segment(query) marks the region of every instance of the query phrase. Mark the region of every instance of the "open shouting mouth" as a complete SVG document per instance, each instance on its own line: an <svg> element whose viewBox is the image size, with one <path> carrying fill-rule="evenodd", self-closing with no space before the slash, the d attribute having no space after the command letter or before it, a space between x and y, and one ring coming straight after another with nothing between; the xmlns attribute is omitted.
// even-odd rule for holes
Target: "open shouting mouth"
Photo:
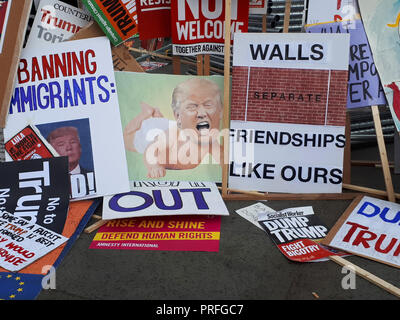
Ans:
<svg viewBox="0 0 400 320"><path fill-rule="evenodd" d="M205 121L201 121L203 122L200 122L196 125L196 129L200 132L204 130L207 130L207 133L210 128L210 126L209 122Z"/></svg>

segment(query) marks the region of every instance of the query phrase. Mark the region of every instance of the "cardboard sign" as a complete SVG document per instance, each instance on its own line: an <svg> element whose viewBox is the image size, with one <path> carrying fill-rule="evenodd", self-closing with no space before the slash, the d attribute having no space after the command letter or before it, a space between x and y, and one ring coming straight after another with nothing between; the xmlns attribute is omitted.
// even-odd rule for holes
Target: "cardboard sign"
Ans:
<svg viewBox="0 0 400 320"><path fill-rule="evenodd" d="M180 0L178 1L173 1L171 5L171 10L173 54L175 55L190 56L200 54L211 54L224 55L224 40L225 0L219 0L206 1L196 0ZM247 32L248 26L249 2L245 1L233 0L231 4L231 37L233 42L233 33Z"/></svg>
<svg viewBox="0 0 400 320"><path fill-rule="evenodd" d="M324 35L316 34L237 34L235 38L232 77L232 93L230 119L230 152L229 187L244 190L257 190L267 192L315 193L341 193L343 154L345 143L344 129L346 118L349 36L337 34Z"/></svg>
<svg viewBox="0 0 400 320"><path fill-rule="evenodd" d="M332 251L320 245L318 242L326 236L328 230L318 219L314 214L312 207L301 207L288 209L277 212L267 213L259 216L258 220L261 225L269 235L282 253L290 260L298 262L311 262L326 261L329 256L339 254L333 250Z"/></svg>
<svg viewBox="0 0 400 320"><path fill-rule="evenodd" d="M137 1L138 9L139 35L140 40L146 40L156 38L167 38L171 37L171 0L166 0L162 1Z"/></svg>
<svg viewBox="0 0 400 320"><path fill-rule="evenodd" d="M28 48L24 50L17 74L15 90L9 110L7 126L4 130L5 140L10 140L24 125L34 124L43 136L61 156L68 156L71 181L71 196L72 200L92 198L114 193L129 191L129 186L118 103L111 55L110 44L105 36L91 39L61 42L56 46L44 46L40 48ZM6 161L11 159L6 155ZM110 170L111 162L114 167Z"/></svg>
<svg viewBox="0 0 400 320"><path fill-rule="evenodd" d="M92 19L92 17L82 10L73 6L69 5L64 2L53 0L41 0L30 31L27 43L25 47L41 46L51 44L56 44L69 38L89 23Z"/></svg>
<svg viewBox="0 0 400 320"><path fill-rule="evenodd" d="M384 1L380 0L367 0L363 1L359 1L359 6L365 29L374 59L375 64L381 80L396 129L400 132L400 75L400 71L397 65L400 60L400 47L399 43L400 37L399 29L400 1L396 0L388 0Z"/></svg>
<svg viewBox="0 0 400 320"><path fill-rule="evenodd" d="M20 270L20 273L42 275L45 266L52 266L56 268L61 262L83 230L89 221L93 213L97 208L100 203L100 199L95 200L86 200L71 202L69 207L67 219L61 235L69 239L68 241L47 254L26 267ZM4 272L4 269L0 268L0 272Z"/></svg>
<svg viewBox="0 0 400 320"><path fill-rule="evenodd" d="M57 233L9 213L4 212L0 212L0 266L11 271L18 271L50 252L68 240L68 239Z"/></svg>
<svg viewBox="0 0 400 320"><path fill-rule="evenodd" d="M222 123L223 76L200 77L196 76L121 72L115 72L122 125L124 132L124 137L129 176L130 181L156 180L171 181L205 181L220 182L222 178L222 170L220 157L223 152L219 138L203 135L201 133L219 133ZM207 115L203 114L197 117L197 113L189 110L185 106L190 102L189 95L193 98L199 99L201 95L213 102L207 109ZM197 140L203 137L208 140L199 144ZM201 121L209 131L202 131ZM173 98L180 89L182 94L176 95L177 99ZM203 104L202 97L197 103ZM153 94L156 87L158 94ZM173 103L174 99L180 103Z"/></svg>
<svg viewBox="0 0 400 320"><path fill-rule="evenodd" d="M355 199L330 231L323 243L330 246L367 258L381 262L395 267L400 268L400 239L399 235L400 205L395 203L366 196Z"/></svg>
<svg viewBox="0 0 400 320"><path fill-rule="evenodd" d="M188 182L180 181L158 182L142 181L142 182L132 182L131 192L104 197L103 204L103 220L119 219L123 218L155 216L178 215L230 215L221 196L215 184L207 182Z"/></svg>
<svg viewBox="0 0 400 320"><path fill-rule="evenodd" d="M5 162L0 164L0 206L6 211L18 217L24 218L30 222L59 233L63 230L67 215L69 203L69 189L68 164L67 157L58 157L56 158L29 160L23 161Z"/></svg>
<svg viewBox="0 0 400 320"><path fill-rule="evenodd" d="M380 82L379 76L362 22L360 18L345 17L343 21L325 23L319 22L311 25L311 21L315 21L317 16L324 17L327 13L326 6L336 2L336 0L322 2L318 1L310 1L308 12L309 19L306 26L306 31L312 33L345 33L350 34L349 82L347 107L352 108L386 104L386 100L383 88ZM351 10L354 11L354 15L359 17L358 6L350 6ZM341 15L335 15L336 20L341 20ZM324 8L320 8L322 3ZM331 16L334 16L334 12L332 12Z"/></svg>
<svg viewBox="0 0 400 320"><path fill-rule="evenodd" d="M30 11L32 6L32 0L21 1L15 0L2 0L0 3L0 67L1 73L0 80L1 84L0 89L0 128L4 128L6 123L8 108L13 92L14 82L17 69L18 68L19 58L23 45L25 33L29 18Z"/></svg>
<svg viewBox="0 0 400 320"><path fill-rule="evenodd" d="M340 193L342 189L343 161L345 138L344 127L268 123L267 128L265 123L249 121L231 121L231 130L229 176L229 187L236 189L249 190L257 190L273 192L298 193Z"/></svg>
<svg viewBox="0 0 400 320"><path fill-rule="evenodd" d="M268 4L268 0L249 0L249 13L252 14L266 14L267 12Z"/></svg>
<svg viewBox="0 0 400 320"><path fill-rule="evenodd" d="M136 0L82 0L83 3L114 46L116 46L138 33L138 22Z"/></svg>
<svg viewBox="0 0 400 320"><path fill-rule="evenodd" d="M281 68L323 70L348 70L349 35L333 34L328 35L314 34L286 34L240 33L235 35L233 51L233 66L240 67Z"/></svg>
<svg viewBox="0 0 400 320"><path fill-rule="evenodd" d="M307 20L307 24L316 24L337 22L339 21L346 22L353 21L358 18L359 18L359 14L356 0L327 0L323 1L313 0L309 0L308 3Z"/></svg>
<svg viewBox="0 0 400 320"><path fill-rule="evenodd" d="M100 228L92 242L90 249L114 249L137 250L157 250L180 251L201 251L218 252L219 247L221 216L184 216L180 217L172 216L166 216L164 217L152 217L111 220Z"/></svg>
<svg viewBox="0 0 400 320"><path fill-rule="evenodd" d="M9 140L5 142L5 149L9 156L14 160L24 160L46 158L50 158L58 155L54 148L43 138L38 130L32 125L28 125Z"/></svg>

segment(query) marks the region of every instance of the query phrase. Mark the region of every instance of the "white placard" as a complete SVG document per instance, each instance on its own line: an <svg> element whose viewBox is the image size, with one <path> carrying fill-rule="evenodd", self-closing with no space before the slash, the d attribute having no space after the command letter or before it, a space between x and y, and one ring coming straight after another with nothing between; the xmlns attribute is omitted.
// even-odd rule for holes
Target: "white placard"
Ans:
<svg viewBox="0 0 400 320"><path fill-rule="evenodd" d="M81 29L87 25L92 19L91 15L80 9L63 2L55 0L41 0L38 7L27 42L26 47L39 47L45 45L53 45L63 41L67 40Z"/></svg>
<svg viewBox="0 0 400 320"><path fill-rule="evenodd" d="M366 196L361 199L354 209L342 216L329 234L324 242L328 245L365 257L372 259L400 268L400 205L395 203Z"/></svg>
<svg viewBox="0 0 400 320"><path fill-rule="evenodd" d="M312 69L329 70L348 70L349 56L349 46L350 36L347 34L314 34L306 33L302 34L262 33L237 33L234 38L233 55L233 66L263 67L274 68Z"/></svg>
<svg viewBox="0 0 400 320"><path fill-rule="evenodd" d="M88 39L62 42L55 46L43 46L39 48L26 48L22 53L13 96L11 102L4 137L6 142L28 124L33 124L56 150L60 156L68 156L72 165L78 158L79 166L70 169L72 200L92 198L129 191L129 182L118 100L115 82L110 43L106 36ZM68 148L58 147L57 139L73 135L72 131L77 131L78 139L73 139L75 153L71 153L71 144ZM49 139L52 132L54 143ZM10 157L6 154L6 160L11 161ZM66 147L67 142L62 141Z"/></svg>
<svg viewBox="0 0 400 320"><path fill-rule="evenodd" d="M17 217L9 213L4 212L0 212L0 266L10 271L14 272L19 271L56 248L68 240L69 239L57 233L38 225L30 223L29 221L23 218Z"/></svg>
<svg viewBox="0 0 400 320"><path fill-rule="evenodd" d="M311 193L340 193L342 189L342 180L343 158L345 142L344 127L336 126L323 126L298 124L231 121L229 184L230 188L245 190L256 190L266 192Z"/></svg>
<svg viewBox="0 0 400 320"><path fill-rule="evenodd" d="M207 182L167 181L137 181L131 183L131 192L104 197L103 204L103 220L149 216L178 215L230 215L215 183Z"/></svg>

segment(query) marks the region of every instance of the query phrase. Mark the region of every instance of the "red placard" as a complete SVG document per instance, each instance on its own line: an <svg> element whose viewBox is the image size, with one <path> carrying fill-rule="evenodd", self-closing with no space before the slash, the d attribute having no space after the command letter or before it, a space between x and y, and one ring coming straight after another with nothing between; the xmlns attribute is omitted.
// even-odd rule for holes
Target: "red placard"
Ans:
<svg viewBox="0 0 400 320"><path fill-rule="evenodd" d="M27 126L22 130L5 143L5 149L10 156L14 160L25 160L43 158L52 158L54 155L46 145L46 143L43 138L39 136L31 126Z"/></svg>
<svg viewBox="0 0 400 320"><path fill-rule="evenodd" d="M211 0L207 1L195 0L172 0L171 5L171 27L173 47L173 55L219 54L224 55L225 15L225 0ZM248 32L249 1L232 0L231 7L231 43L233 43L233 34L236 32Z"/></svg>
<svg viewBox="0 0 400 320"><path fill-rule="evenodd" d="M155 1L137 1L138 10L138 14L139 36L140 40L146 40L156 38L167 38L171 37L171 0Z"/></svg>

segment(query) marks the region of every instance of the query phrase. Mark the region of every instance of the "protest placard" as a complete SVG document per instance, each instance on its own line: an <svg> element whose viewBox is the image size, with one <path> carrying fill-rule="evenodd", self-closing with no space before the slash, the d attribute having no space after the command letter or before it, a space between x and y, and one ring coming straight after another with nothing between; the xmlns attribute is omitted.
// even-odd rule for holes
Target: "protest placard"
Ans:
<svg viewBox="0 0 400 320"><path fill-rule="evenodd" d="M24 49L17 74L14 92L9 109L9 115L6 128L4 130L4 137L7 141L28 124L34 124L43 136L62 157L68 155L71 184L71 200L94 198L108 194L129 191L129 186L123 141L121 123L109 40L105 36L96 38L62 42L55 46L46 46ZM5 160L11 160L7 154Z"/></svg>
<svg viewBox="0 0 400 320"><path fill-rule="evenodd" d="M115 72L122 126L124 130L124 137L129 176L130 181L154 180L177 181L205 181L220 182L222 174L221 159L223 152L220 133L222 119L223 77L219 76L202 77L183 75L155 74L127 72ZM192 110L195 103L199 104L200 112L200 117ZM158 94L153 94L156 87Z"/></svg>
<svg viewBox="0 0 400 320"><path fill-rule="evenodd" d="M163 1L138 1L137 6L139 30L139 36L140 40L146 40L156 38L171 38L171 0L165 0Z"/></svg>
<svg viewBox="0 0 400 320"><path fill-rule="evenodd" d="M58 233L62 232L67 217L69 202L70 187L68 173L68 162L67 157L56 157L56 158L6 162L0 164L0 209L4 210L14 215L25 219L31 223L41 226Z"/></svg>
<svg viewBox="0 0 400 320"><path fill-rule="evenodd" d="M373 57L359 12L357 4L352 1L349 3L342 1L340 9L335 6L337 2L336 0L322 2L317 0L313 0L309 2L307 23L305 27L307 32L316 33L345 33L350 34L349 82L347 107L352 108L386 104L386 100L385 95Z"/></svg>
<svg viewBox="0 0 400 320"><path fill-rule="evenodd" d="M399 234L400 208L399 204L366 196L355 199L330 231L323 242L324 244L353 253L360 256L381 262L395 267L400 268L400 239Z"/></svg>
<svg viewBox="0 0 400 320"><path fill-rule="evenodd" d="M83 3L114 46L116 46L127 40L138 33L138 22L136 0L82 0Z"/></svg>
<svg viewBox="0 0 400 320"><path fill-rule="evenodd" d="M268 2L268 0L249 0L249 13L252 14L267 14Z"/></svg>
<svg viewBox="0 0 400 320"><path fill-rule="evenodd" d="M343 152L345 145L345 135L349 39L349 35L337 34L324 35L316 34L239 34L235 37L233 61L232 96L230 119L230 139L229 187L234 189L292 193L340 193L343 169Z"/></svg>
<svg viewBox="0 0 400 320"><path fill-rule="evenodd" d="M0 266L10 271L19 271L36 260L53 250L68 240L68 239L59 234L48 229L33 223L31 223L27 220L12 214L2 211L0 214Z"/></svg>
<svg viewBox="0 0 400 320"><path fill-rule="evenodd" d="M359 6L364 26L368 39L374 59L375 64L381 80L396 129L400 132L400 106L399 101L400 86L399 82L400 74L399 68L397 68L397 64L400 58L400 51L399 42L400 36L399 29L400 1L396 0L384 1L380 0L376 1L364 0L366 1L359 1Z"/></svg>
<svg viewBox="0 0 400 320"><path fill-rule="evenodd" d="M40 46L59 43L68 39L82 28L92 21L92 17L84 11L80 9L61 1L55 0L41 0L35 16L27 42L26 47Z"/></svg>
<svg viewBox="0 0 400 320"><path fill-rule="evenodd" d="M7 141L5 143L5 150L8 154L13 160L25 160L43 158L50 158L58 155L54 148L47 142L34 125L28 125Z"/></svg>
<svg viewBox="0 0 400 320"><path fill-rule="evenodd" d="M258 221L274 242L282 253L290 260L298 262L313 262L326 261L330 255L338 255L339 253L319 244L319 242L328 234L328 229L322 224L314 213L312 207L302 207L286 209L278 212L271 212L262 214L258 217Z"/></svg>
<svg viewBox="0 0 400 320"><path fill-rule="evenodd" d="M101 227L95 236L90 247L92 249L158 250L179 251L204 251L217 252L219 248L221 216L190 216L163 216L125 219L111 220Z"/></svg>
<svg viewBox="0 0 400 320"><path fill-rule="evenodd" d="M206 1L194 0L187 1L173 1L171 4L171 29L173 48L173 55L189 56L201 54L211 54L224 55L225 17L225 0ZM245 32L247 32L248 28L249 2L245 1L233 0L231 4L231 34Z"/></svg>
<svg viewBox="0 0 400 320"><path fill-rule="evenodd" d="M138 217L176 215L229 215L229 213L215 183L205 182L169 181L133 181L130 192L104 197L103 204L103 220L119 219L123 218Z"/></svg>

